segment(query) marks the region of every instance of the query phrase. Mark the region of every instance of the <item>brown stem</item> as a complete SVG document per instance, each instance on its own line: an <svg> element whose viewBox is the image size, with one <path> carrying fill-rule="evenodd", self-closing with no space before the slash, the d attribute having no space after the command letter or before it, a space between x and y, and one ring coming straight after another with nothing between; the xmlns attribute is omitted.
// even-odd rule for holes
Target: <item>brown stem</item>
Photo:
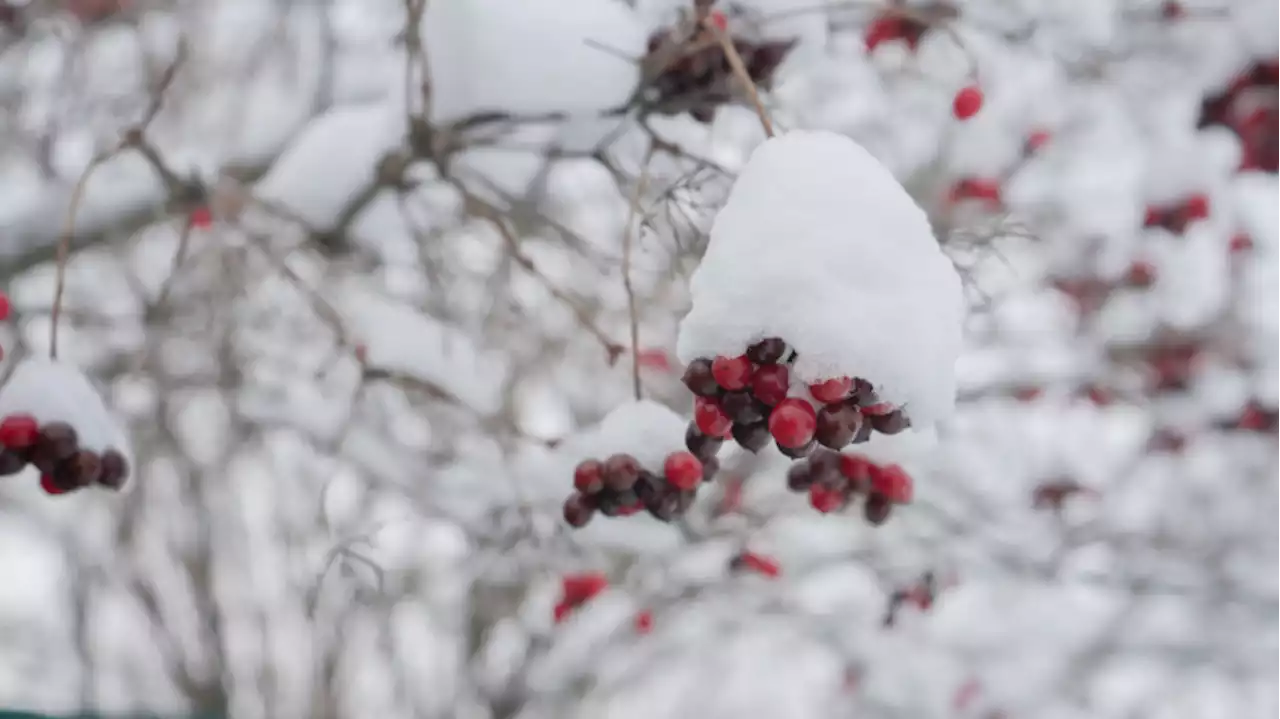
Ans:
<svg viewBox="0 0 1280 719"><path fill-rule="evenodd" d="M638 312L634 289L631 279L631 269L633 242L639 230L635 223L640 214L640 201L648 183L650 165L656 146L651 145L645 156L637 183L630 199L630 208L628 220L624 230L622 253L622 277L627 300L632 361L632 380L634 397L637 401L643 398L643 391L640 372Z"/></svg>
<svg viewBox="0 0 1280 719"><path fill-rule="evenodd" d="M75 216L84 195L89 180L94 171L116 152L97 155L86 168L77 181L70 196L63 231L58 240L56 260L56 273L54 294L51 311L49 357L57 360L58 346L58 330L65 288L66 268L69 260L70 246L74 236Z"/></svg>
<svg viewBox="0 0 1280 719"><path fill-rule="evenodd" d="M750 77L740 55L737 51L728 35L722 31L710 21L704 20L701 27L718 41L729 63L735 77L743 86L749 97L767 137L771 138L775 136L773 125L761 100L757 87Z"/></svg>

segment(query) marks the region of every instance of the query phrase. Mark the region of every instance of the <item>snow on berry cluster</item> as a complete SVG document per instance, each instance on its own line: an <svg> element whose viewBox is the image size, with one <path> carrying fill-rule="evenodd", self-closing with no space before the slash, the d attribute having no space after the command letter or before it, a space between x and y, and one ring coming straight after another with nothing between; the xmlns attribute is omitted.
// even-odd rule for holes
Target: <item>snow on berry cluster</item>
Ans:
<svg viewBox="0 0 1280 719"><path fill-rule="evenodd" d="M787 474L787 488L794 492L808 492L811 505L820 512L829 513L844 510L855 498L863 497L863 516L870 524L879 526L887 520L894 505L911 503L914 492L913 478L898 464L878 464L864 455L820 449L807 459L793 463Z"/></svg>
<svg viewBox="0 0 1280 719"><path fill-rule="evenodd" d="M40 486L49 495L59 495L94 486L118 490L124 487L130 474L130 461L125 440L94 388L80 371L64 363L41 359L25 359L17 366L0 392L0 477L16 475L30 465L40 473Z"/></svg>
<svg viewBox="0 0 1280 719"><path fill-rule="evenodd" d="M686 433L687 448L699 459L714 454L723 440L732 437L739 445L755 454L772 440L783 454L794 459L808 456L819 446L836 449L869 440L873 430L892 435L907 429L910 420L900 408L880 399L869 381L861 378L838 377L793 387L791 368L798 356L781 338L767 338L748 347L745 354L733 357L698 358L688 365L682 381L695 396L694 417Z"/></svg>
<svg viewBox="0 0 1280 719"><path fill-rule="evenodd" d="M853 140L826 131L794 131L762 143L744 167L712 228L708 248L690 283L691 309L680 325L677 353L686 366L710 358L722 358L720 376L731 383L754 379L749 357L741 356L747 346L763 353L762 338L779 338L790 348L785 371L788 386L805 385L816 389L814 398L825 404L851 399L863 414L881 415L888 406L896 422L926 425L945 417L953 408L955 391L954 364L959 353L965 305L960 280L951 261L942 253L926 215L884 166ZM753 389L756 394L775 392L784 370L773 369ZM780 417L802 425L807 411L798 397Z"/></svg>
<svg viewBox="0 0 1280 719"><path fill-rule="evenodd" d="M664 406L648 401L638 401L615 409L593 432L587 433L567 451L581 459L573 471L574 492L563 504L564 521L575 528L585 526L597 512L607 517L630 516L644 510L662 521L670 521L687 511L695 499L699 485L713 478L719 466L714 454L700 457L680 448L684 422Z"/></svg>

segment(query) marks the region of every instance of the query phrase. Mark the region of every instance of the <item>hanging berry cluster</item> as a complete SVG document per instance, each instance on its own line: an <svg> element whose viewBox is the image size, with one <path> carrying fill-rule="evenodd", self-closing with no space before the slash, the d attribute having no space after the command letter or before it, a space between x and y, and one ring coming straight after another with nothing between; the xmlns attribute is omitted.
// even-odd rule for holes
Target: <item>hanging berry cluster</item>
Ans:
<svg viewBox="0 0 1280 719"><path fill-rule="evenodd" d="M0 476L9 476L19 473L28 465L34 466L41 474L40 486L49 495L59 495L96 485L118 490L125 484L129 470L128 463L123 454L113 448L100 453L80 447L77 432L70 424L63 422L50 422L42 426L31 415L15 414L0 419Z"/></svg>
<svg viewBox="0 0 1280 719"><path fill-rule="evenodd" d="M865 518L870 524L878 526L887 520L894 505L911 503L913 496L913 480L900 465L892 464L878 464L861 455L819 449L807 459L794 463L788 472L787 485L792 492L807 492L812 506L821 513L841 511L857 498L863 498L862 510Z"/></svg>
<svg viewBox="0 0 1280 719"><path fill-rule="evenodd" d="M713 454L701 458L690 452L676 451L666 457L660 474L649 471L633 456L625 453L614 454L603 461L588 458L576 466L574 473L575 493L566 500L563 507L564 518L571 527L579 528L586 525L597 511L606 517L629 516L644 510L662 521L670 521L686 512L694 502L699 484L712 480L720 465Z"/></svg>
<svg viewBox="0 0 1280 719"><path fill-rule="evenodd" d="M780 338L767 338L750 346L744 355L733 357L698 358L689 364L682 378L686 387L695 394L694 417L686 435L687 448L696 456L712 455L722 441L731 437L743 448L757 453L772 441L784 455L796 459L808 456L820 445L835 450L868 440L873 431L895 435L910 426L904 411L880 399L871 383L863 378L836 377L805 386L803 396L793 396L791 366L798 355Z"/></svg>
<svg viewBox="0 0 1280 719"><path fill-rule="evenodd" d="M718 40L699 28L691 33L676 27L658 31L649 38L647 64L657 67L656 75L651 82L649 102L655 110L668 114L677 114L687 111L699 122L710 123L716 108L732 100L733 71L728 58ZM777 68L795 45L795 41L752 41L732 35L730 40L753 83L762 89L770 87ZM708 18L720 31L728 28L724 14L714 10Z"/></svg>

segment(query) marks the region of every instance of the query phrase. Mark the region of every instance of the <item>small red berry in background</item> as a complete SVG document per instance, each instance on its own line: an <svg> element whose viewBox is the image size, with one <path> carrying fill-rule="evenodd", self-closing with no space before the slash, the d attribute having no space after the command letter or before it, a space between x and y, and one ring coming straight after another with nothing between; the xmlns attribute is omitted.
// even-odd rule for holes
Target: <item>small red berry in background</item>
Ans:
<svg viewBox="0 0 1280 719"><path fill-rule="evenodd" d="M1149 287L1155 282L1156 276L1156 271L1154 266L1150 262L1142 261L1134 261L1126 272L1125 281L1129 286L1141 288Z"/></svg>
<svg viewBox="0 0 1280 719"><path fill-rule="evenodd" d="M1238 233L1231 238L1229 248L1231 253L1236 254L1244 253L1250 251L1253 247L1253 242L1251 237L1245 233Z"/></svg>
<svg viewBox="0 0 1280 719"><path fill-rule="evenodd" d="M825 514L836 511L844 505L845 497L840 491L828 488L816 483L810 486L809 493L810 504L817 511Z"/></svg>
<svg viewBox="0 0 1280 719"><path fill-rule="evenodd" d="M364 365L368 363L368 349L366 344L359 343L354 346L354 354L356 359L360 364Z"/></svg>
<svg viewBox="0 0 1280 719"><path fill-rule="evenodd" d="M718 10L713 10L708 16L708 21L721 32L727 31L727 18L723 12Z"/></svg>
<svg viewBox="0 0 1280 719"><path fill-rule="evenodd" d="M562 587L563 601L573 605L580 604L590 599L605 589L609 584L606 576L597 572L564 576L562 580Z"/></svg>
<svg viewBox="0 0 1280 719"><path fill-rule="evenodd" d="M913 498L913 484L911 478L899 464L874 467L871 473L872 490L884 495L892 502L898 504L906 504L911 502Z"/></svg>
<svg viewBox="0 0 1280 719"><path fill-rule="evenodd" d="M35 443L39 435L39 425L36 419L30 415L16 414L4 418L0 423L0 445L12 449L20 449L28 447Z"/></svg>
<svg viewBox="0 0 1280 719"><path fill-rule="evenodd" d="M847 397L852 387L852 379L847 377L840 377L809 385L810 394L817 400L825 404L830 404L842 401Z"/></svg>
<svg viewBox="0 0 1280 719"><path fill-rule="evenodd" d="M1051 138L1051 134L1046 130L1037 130L1030 133L1025 143L1025 152L1030 153L1038 151L1048 144Z"/></svg>
<svg viewBox="0 0 1280 719"><path fill-rule="evenodd" d="M1196 194L1187 198L1183 206L1183 211L1188 219L1204 219L1208 217L1210 213L1210 202L1208 197L1203 194Z"/></svg>
<svg viewBox="0 0 1280 719"><path fill-rule="evenodd" d="M1185 9L1180 2L1172 0L1166 0L1162 5L1160 10L1162 18L1169 20L1174 20L1182 18L1185 14Z"/></svg>
<svg viewBox="0 0 1280 719"><path fill-rule="evenodd" d="M666 352L660 349L645 349L639 351L636 358L639 366L663 372L670 372L672 369L672 364Z"/></svg>
<svg viewBox="0 0 1280 719"><path fill-rule="evenodd" d="M40 481L40 487L47 495L55 496L65 494L67 490L57 485L52 475L48 474L42 474Z"/></svg>
<svg viewBox="0 0 1280 719"><path fill-rule="evenodd" d="M733 559L732 565L733 569L751 571L773 579L780 576L781 568L777 561L769 557L752 552L744 552Z"/></svg>
<svg viewBox="0 0 1280 719"><path fill-rule="evenodd" d="M970 119L980 111L983 105L984 97L982 90L976 85L969 85L959 91L955 96L953 102L953 113L956 118L962 120Z"/></svg>
<svg viewBox="0 0 1280 719"><path fill-rule="evenodd" d="M734 391L744 389L751 380L752 370L752 362L744 355L736 357L716 357L712 363L712 375L718 385L727 390Z"/></svg>
<svg viewBox="0 0 1280 719"><path fill-rule="evenodd" d="M653 617L652 612L645 610L636 615L635 622L635 630L641 634L647 634L652 631L653 623Z"/></svg>
<svg viewBox="0 0 1280 719"><path fill-rule="evenodd" d="M690 490L696 488L702 480L703 474L703 465L692 453L685 451L673 453L667 457L664 463L664 476L669 484L681 490Z"/></svg>
<svg viewBox="0 0 1280 719"><path fill-rule="evenodd" d="M3 292L0 292L0 321L6 321L10 316L12 307L11 306L11 302L7 294Z"/></svg>
<svg viewBox="0 0 1280 719"><path fill-rule="evenodd" d="M202 206L196 208L191 211L188 217L188 221L190 226L195 229L207 229L213 226L213 216L211 210L207 207Z"/></svg>
<svg viewBox="0 0 1280 719"><path fill-rule="evenodd" d="M572 610L573 606L563 601L557 603L554 608L553 617L556 624L561 624Z"/></svg>

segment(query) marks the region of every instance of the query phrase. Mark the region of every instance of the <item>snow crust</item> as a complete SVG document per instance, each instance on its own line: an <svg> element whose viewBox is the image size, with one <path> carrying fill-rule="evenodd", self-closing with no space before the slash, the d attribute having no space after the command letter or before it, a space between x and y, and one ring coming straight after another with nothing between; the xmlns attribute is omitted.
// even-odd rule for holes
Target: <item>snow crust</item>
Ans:
<svg viewBox="0 0 1280 719"><path fill-rule="evenodd" d="M133 456L124 432L86 376L77 368L64 362L42 358L27 358L20 362L0 391L0 418L16 414L30 414L42 425L59 421L68 423L76 430L80 447L100 453L111 447L121 452L132 464Z"/></svg>
<svg viewBox="0 0 1280 719"><path fill-rule="evenodd" d="M783 337L799 354L793 374L805 383L835 376L860 376L874 383L883 399L903 406L917 427L945 418L953 408L956 384L953 370L961 348L965 304L960 279L951 261L942 253L925 214L892 175L864 148L844 136L824 131L794 131L765 142L753 153L712 227L708 249L690 284L691 310L681 323L676 350L682 363L701 357L741 354L749 344L769 336Z"/></svg>

